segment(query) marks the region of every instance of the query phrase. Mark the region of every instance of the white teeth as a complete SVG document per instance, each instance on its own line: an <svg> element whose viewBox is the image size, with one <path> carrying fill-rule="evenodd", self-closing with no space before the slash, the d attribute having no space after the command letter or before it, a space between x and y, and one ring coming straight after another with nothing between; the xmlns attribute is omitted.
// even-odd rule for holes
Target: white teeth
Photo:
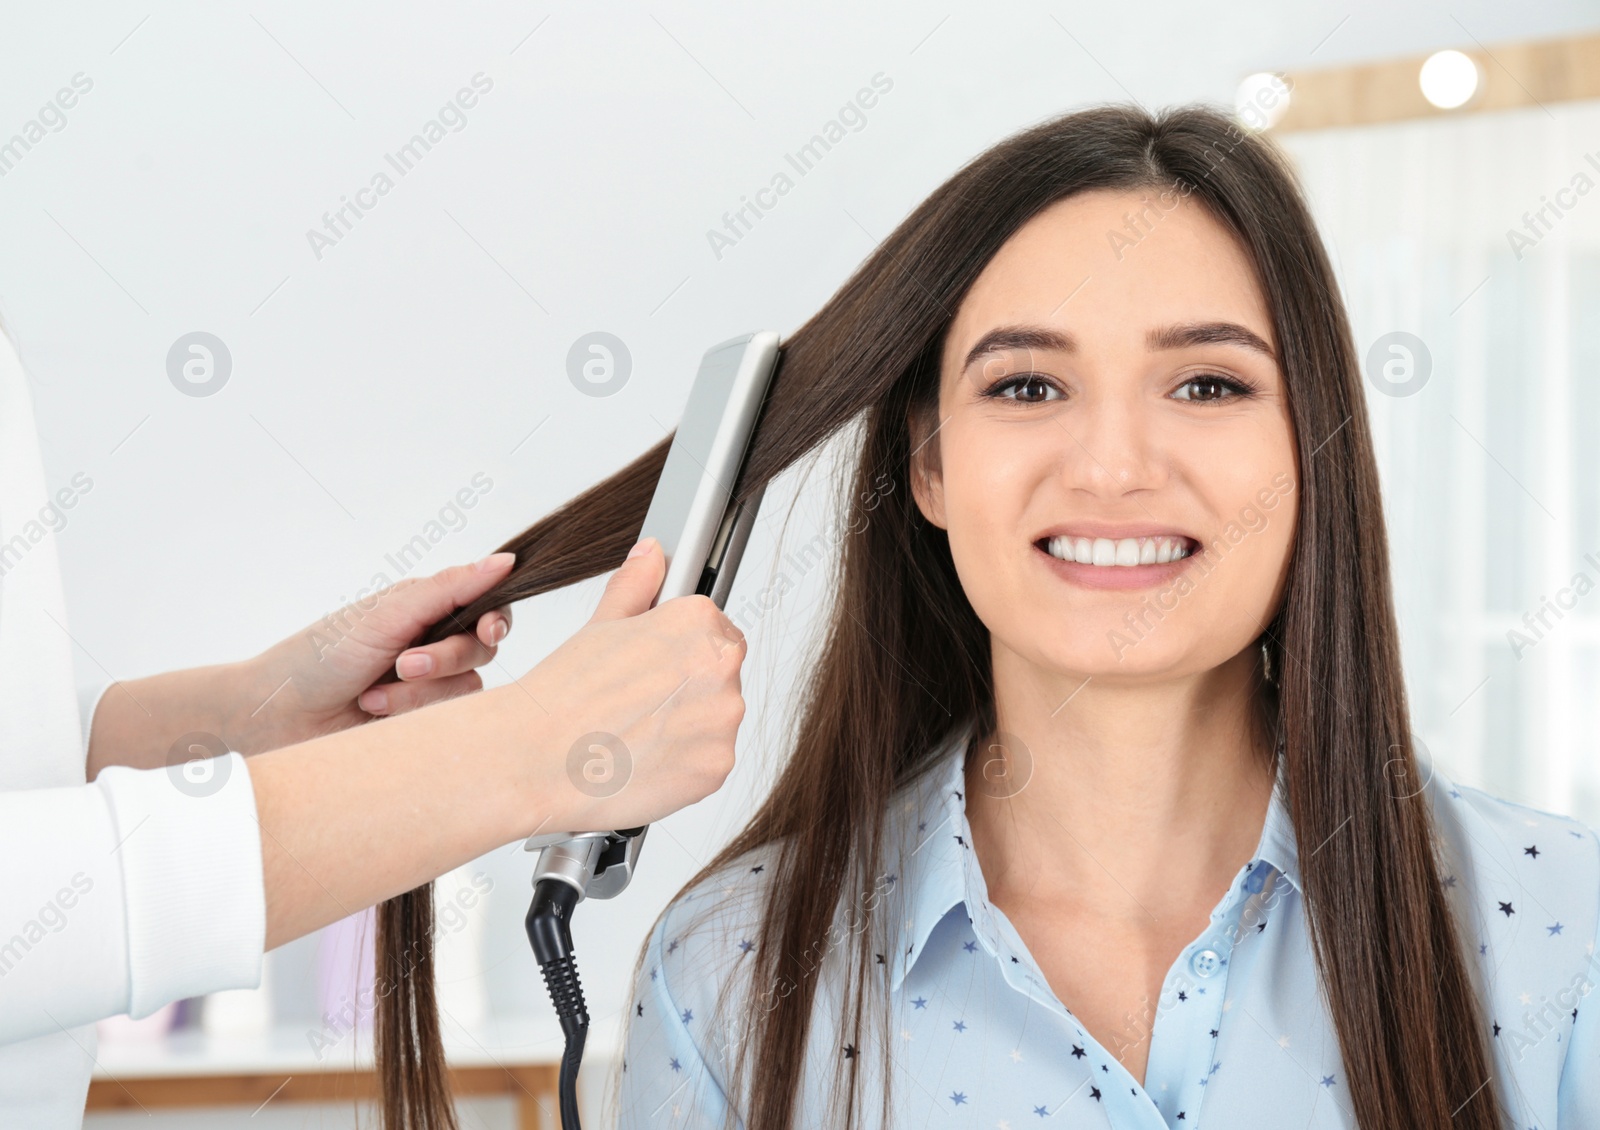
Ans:
<svg viewBox="0 0 1600 1130"><path fill-rule="evenodd" d="M1112 539L1057 536L1049 539L1047 545L1051 555L1062 560L1104 567L1126 567L1163 563L1181 559L1189 555L1188 542L1184 538L1162 537Z"/></svg>

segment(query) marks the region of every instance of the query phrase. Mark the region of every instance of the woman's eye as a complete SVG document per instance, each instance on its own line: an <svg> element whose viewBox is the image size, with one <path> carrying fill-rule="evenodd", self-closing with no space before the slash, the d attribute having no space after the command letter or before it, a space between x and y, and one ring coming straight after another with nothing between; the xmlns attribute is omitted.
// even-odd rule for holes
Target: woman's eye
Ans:
<svg viewBox="0 0 1600 1130"><path fill-rule="evenodd" d="M1007 378L992 387L987 395L994 398L1011 399L1024 403L1041 403L1054 398L1049 394L1058 392L1054 385L1038 374L1030 373ZM1011 395L1011 390L1015 390L1015 394Z"/></svg>
<svg viewBox="0 0 1600 1130"><path fill-rule="evenodd" d="M1199 402L1212 402L1250 395L1254 390L1241 382L1220 375L1202 374L1187 378L1173 394L1177 399Z"/></svg>

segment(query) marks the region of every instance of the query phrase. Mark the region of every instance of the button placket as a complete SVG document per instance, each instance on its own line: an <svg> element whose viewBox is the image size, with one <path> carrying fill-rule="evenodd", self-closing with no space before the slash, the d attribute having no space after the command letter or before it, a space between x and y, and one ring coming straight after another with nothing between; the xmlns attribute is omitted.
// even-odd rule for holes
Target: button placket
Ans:
<svg viewBox="0 0 1600 1130"><path fill-rule="evenodd" d="M1151 1034L1151 1053L1146 1073L1146 1088L1169 1123L1182 1111L1186 1122L1195 1122L1216 1063L1215 1050L1226 998L1233 951L1241 936L1240 920L1249 906L1256 905L1263 889L1270 891L1269 868L1259 862L1230 888L1212 914L1207 928L1181 953L1167 977Z"/></svg>

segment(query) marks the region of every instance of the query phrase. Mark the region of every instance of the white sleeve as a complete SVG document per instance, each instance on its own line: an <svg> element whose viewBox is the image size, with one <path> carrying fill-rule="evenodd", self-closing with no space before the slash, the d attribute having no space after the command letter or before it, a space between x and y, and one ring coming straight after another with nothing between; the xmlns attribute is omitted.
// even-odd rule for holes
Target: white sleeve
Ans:
<svg viewBox="0 0 1600 1130"><path fill-rule="evenodd" d="M244 757L231 753L197 766L153 769L107 768L89 785L0 792L0 1044L18 1041L126 1012L140 1018L171 1001L225 989L259 985L266 929L260 834L253 789Z"/></svg>

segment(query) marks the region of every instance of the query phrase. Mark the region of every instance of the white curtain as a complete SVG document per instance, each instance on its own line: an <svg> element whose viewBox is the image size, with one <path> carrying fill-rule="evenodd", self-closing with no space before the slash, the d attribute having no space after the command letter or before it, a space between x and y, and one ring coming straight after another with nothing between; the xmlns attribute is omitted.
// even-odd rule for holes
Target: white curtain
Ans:
<svg viewBox="0 0 1600 1130"><path fill-rule="evenodd" d="M1600 356L1600 103L1586 102L1381 126L1283 135L1279 140L1295 161L1340 276L1361 353L1381 470L1414 732L1446 773L1506 797L1600 823ZM1406 380L1408 357L1379 340L1397 330L1416 335L1432 365L1426 383L1409 395L1388 394L1374 383L1367 354L1376 344L1393 380Z"/></svg>

